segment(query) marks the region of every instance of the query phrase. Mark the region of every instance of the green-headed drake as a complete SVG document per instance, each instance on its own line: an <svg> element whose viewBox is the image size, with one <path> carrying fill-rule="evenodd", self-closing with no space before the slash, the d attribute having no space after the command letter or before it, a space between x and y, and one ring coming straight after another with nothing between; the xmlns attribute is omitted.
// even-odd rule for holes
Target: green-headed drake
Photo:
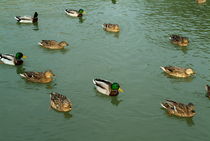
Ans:
<svg viewBox="0 0 210 141"><path fill-rule="evenodd" d="M16 16L15 19L16 19L18 23L37 23L38 21L38 14L39 13L35 12L33 17L25 16Z"/></svg>
<svg viewBox="0 0 210 141"><path fill-rule="evenodd" d="M50 93L50 104L52 108L60 112L68 112L72 110L72 104L70 100L65 96L55 92L51 92L53 93Z"/></svg>
<svg viewBox="0 0 210 141"><path fill-rule="evenodd" d="M190 68L183 68L174 66L170 66L162 67L163 66L159 67L166 73L169 75L176 77L183 78L189 77L194 74L196 73Z"/></svg>
<svg viewBox="0 0 210 141"><path fill-rule="evenodd" d="M14 55L16 56L9 54L0 54L0 62L4 64L13 65L19 65L23 64L23 60L20 59L23 58L27 58L27 56L24 56L23 53L19 52Z"/></svg>
<svg viewBox="0 0 210 141"><path fill-rule="evenodd" d="M29 81L37 83L48 83L52 81L53 80L53 76L55 76L52 72L51 70L48 70L44 72L26 72L19 75Z"/></svg>
<svg viewBox="0 0 210 141"><path fill-rule="evenodd" d="M192 117L196 114L195 110L195 106L191 103L187 104L187 105L180 103L170 100L166 100L166 102L162 102L161 105L168 113L168 114L173 115L180 117Z"/></svg>
<svg viewBox="0 0 210 141"><path fill-rule="evenodd" d="M82 9L77 10L79 11L76 10L66 9L65 12L67 15L74 17L82 17L83 15L84 13L85 15L85 11Z"/></svg>
<svg viewBox="0 0 210 141"><path fill-rule="evenodd" d="M119 32L120 30L120 28L118 24L103 24L102 26L105 31L112 32Z"/></svg>
<svg viewBox="0 0 210 141"><path fill-rule="evenodd" d="M120 85L119 84L115 82L113 83L107 80L99 79L94 79L93 82L97 91L103 94L110 96L116 96L120 93L118 92L124 92L120 87Z"/></svg>
<svg viewBox="0 0 210 141"><path fill-rule="evenodd" d="M58 42L54 40L43 40L37 44L39 44L39 45L45 48L56 50L58 49L62 49L67 46L70 45L65 41Z"/></svg>

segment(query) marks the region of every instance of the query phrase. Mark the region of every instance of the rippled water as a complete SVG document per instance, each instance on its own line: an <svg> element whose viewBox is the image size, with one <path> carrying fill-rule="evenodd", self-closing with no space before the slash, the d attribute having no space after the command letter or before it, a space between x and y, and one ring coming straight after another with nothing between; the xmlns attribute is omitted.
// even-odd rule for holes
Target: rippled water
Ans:
<svg viewBox="0 0 210 141"><path fill-rule="evenodd" d="M104 141L108 140L125 141L129 139L149 141L154 140L160 141L165 140L175 141L180 140L189 141L209 141L209 132L210 101L205 96L204 85L210 84L210 70L209 66L210 60L209 54L210 34L210 9L209 2L199 5L193 0L131 0L127 1L117 0L90 1L84 0L71 1L59 0L27 0L1 0L0 5L0 53L14 53L21 51L28 56L23 66L17 67L0 65L0 86L1 90L0 99L0 140L13 141L61 140L65 141L97 140ZM186 103L191 102L196 105L196 116L191 119L180 118L169 116L160 107L160 103L165 99L171 99ZM118 81L126 92L116 97L107 97L96 92L92 83L92 79L98 77L114 81ZM21 79L17 73L25 71L43 71L50 68L56 75L55 81L46 85L30 83ZM53 91L59 92L70 98L73 103L73 110L69 113L60 113L49 108L49 97L48 93ZM176 79L168 77L158 68L163 65L175 65L183 67L192 67L197 73L194 77L187 79ZM36 44L43 39L65 40L71 45L62 51L53 51L41 48ZM17 24L13 18L17 15L33 15L34 11L39 12L39 25L33 25ZM180 34L190 38L190 45L184 49L171 44L168 40L169 34ZM104 23L119 23L122 30L119 34L105 33L100 26ZM78 9L83 8L87 13L82 20L65 15L64 10L68 8Z"/></svg>

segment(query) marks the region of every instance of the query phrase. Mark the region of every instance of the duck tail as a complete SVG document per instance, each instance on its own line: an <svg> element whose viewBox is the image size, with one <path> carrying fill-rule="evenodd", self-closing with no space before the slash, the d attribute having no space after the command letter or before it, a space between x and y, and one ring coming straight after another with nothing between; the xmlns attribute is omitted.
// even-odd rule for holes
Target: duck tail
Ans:
<svg viewBox="0 0 210 141"><path fill-rule="evenodd" d="M38 45L42 46L43 44L40 42L38 42Z"/></svg>
<svg viewBox="0 0 210 141"><path fill-rule="evenodd" d="M15 16L14 18L18 21L20 21L20 19L21 21L20 16Z"/></svg>
<svg viewBox="0 0 210 141"><path fill-rule="evenodd" d="M160 104L164 109L168 109L163 105L165 104L161 103Z"/></svg>
<svg viewBox="0 0 210 141"><path fill-rule="evenodd" d="M96 82L94 78L93 80L92 80L94 85L96 85Z"/></svg>
<svg viewBox="0 0 210 141"><path fill-rule="evenodd" d="M159 67L165 72L167 70L162 66Z"/></svg>
<svg viewBox="0 0 210 141"><path fill-rule="evenodd" d="M209 85L206 85L205 88L208 93L209 87Z"/></svg>
<svg viewBox="0 0 210 141"><path fill-rule="evenodd" d="M20 76L25 78L26 76L23 74L19 74Z"/></svg>

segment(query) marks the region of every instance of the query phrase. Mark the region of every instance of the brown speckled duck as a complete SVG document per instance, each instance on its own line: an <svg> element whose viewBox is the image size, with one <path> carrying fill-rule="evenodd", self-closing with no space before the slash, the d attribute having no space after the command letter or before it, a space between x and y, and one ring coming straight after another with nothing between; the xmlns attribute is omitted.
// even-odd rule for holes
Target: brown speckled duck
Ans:
<svg viewBox="0 0 210 141"><path fill-rule="evenodd" d="M187 37L183 37L179 35L171 35L170 38L171 43L184 47L188 46L189 42L189 39Z"/></svg>
<svg viewBox="0 0 210 141"><path fill-rule="evenodd" d="M51 70L48 70L44 72L26 72L19 75L29 81L39 83L48 83L52 81L53 80L53 76L55 76L52 72Z"/></svg>
<svg viewBox="0 0 210 141"><path fill-rule="evenodd" d="M190 68L183 68L174 66L170 66L162 67L163 66L159 67L166 73L172 76L182 78L190 77L192 75L196 73Z"/></svg>
<svg viewBox="0 0 210 141"><path fill-rule="evenodd" d="M105 31L112 32L119 32L120 30L120 28L118 24L103 24L102 26Z"/></svg>
<svg viewBox="0 0 210 141"><path fill-rule="evenodd" d="M55 92L51 92L53 93L50 93L50 104L52 108L60 112L68 112L72 110L72 104L70 100L65 96Z"/></svg>
<svg viewBox="0 0 210 141"><path fill-rule="evenodd" d="M205 3L207 1L205 0L196 0L197 3L202 4L200 3Z"/></svg>
<svg viewBox="0 0 210 141"><path fill-rule="evenodd" d="M173 115L180 117L192 117L196 114L194 105L191 103L187 104L187 105L180 103L170 100L166 100L166 102L162 102L161 105L168 113L168 114Z"/></svg>
<svg viewBox="0 0 210 141"><path fill-rule="evenodd" d="M207 97L210 98L210 86L208 85L206 85L205 88L207 92Z"/></svg>
<svg viewBox="0 0 210 141"><path fill-rule="evenodd" d="M37 44L39 44L39 45L45 48L56 50L57 49L62 49L66 46L68 46L68 43L64 41L58 42L54 40L43 40Z"/></svg>

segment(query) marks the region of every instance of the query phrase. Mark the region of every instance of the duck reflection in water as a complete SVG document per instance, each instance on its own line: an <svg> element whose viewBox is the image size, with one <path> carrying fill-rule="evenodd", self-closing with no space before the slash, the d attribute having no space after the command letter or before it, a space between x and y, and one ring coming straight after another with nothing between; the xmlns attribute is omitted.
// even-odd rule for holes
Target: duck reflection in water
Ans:
<svg viewBox="0 0 210 141"><path fill-rule="evenodd" d="M111 0L113 4L116 4L117 3L116 0Z"/></svg>
<svg viewBox="0 0 210 141"><path fill-rule="evenodd" d="M82 18L84 17L79 17L78 20L79 18L79 23L82 23L86 20Z"/></svg>
<svg viewBox="0 0 210 141"><path fill-rule="evenodd" d="M111 103L116 106L117 106L124 100L119 100L117 96L115 97L110 97L111 99Z"/></svg>

